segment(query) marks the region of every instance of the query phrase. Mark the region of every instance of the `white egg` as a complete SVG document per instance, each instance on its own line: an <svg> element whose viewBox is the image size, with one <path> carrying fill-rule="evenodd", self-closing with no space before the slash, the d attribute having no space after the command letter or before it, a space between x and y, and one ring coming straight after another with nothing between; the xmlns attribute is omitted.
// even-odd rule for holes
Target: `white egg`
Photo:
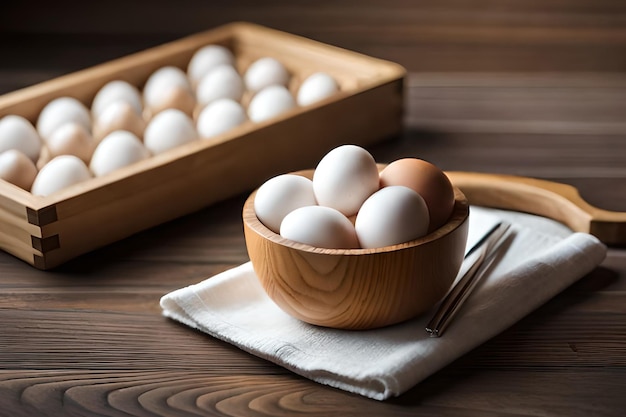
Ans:
<svg viewBox="0 0 626 417"><path fill-rule="evenodd" d="M290 174L284 174L272 178L263 183L257 191L254 200L254 205L255 213L259 220L268 228L276 233L280 233L280 226L283 219L290 212L298 208L317 204L315 198L313 190L313 185L311 180L302 176Z"/></svg>
<svg viewBox="0 0 626 417"><path fill-rule="evenodd" d="M97 176L101 176L109 173L121 168L148 158L150 153L136 135L126 131L120 130L112 132L108 135L99 143L94 152L91 159L90 166L91 171Z"/></svg>
<svg viewBox="0 0 626 417"><path fill-rule="evenodd" d="M423 198L416 192L406 186L389 186L381 189L372 195L364 202L357 215L355 223L355 227L360 246L364 248L375 248L404 243L421 237L427 234L429 223L429 214L427 206Z"/></svg>
<svg viewBox="0 0 626 417"><path fill-rule="evenodd" d="M271 85L280 85L285 86L288 84L290 76L288 71L282 63L276 59L271 57L264 57L255 61L249 66L244 75L244 81L247 89L253 92L257 92Z"/></svg>
<svg viewBox="0 0 626 417"><path fill-rule="evenodd" d="M212 69L219 65L235 65L235 58L232 52L226 47L219 45L209 45L202 47L195 52L188 64L187 71L188 77L194 85L198 83L202 77Z"/></svg>
<svg viewBox="0 0 626 417"><path fill-rule="evenodd" d="M160 68L151 74L144 85L143 92L144 105L148 108L160 108L171 94L171 90L178 88L191 93L192 91L189 81L185 73L180 68L172 66L165 66Z"/></svg>
<svg viewBox="0 0 626 417"><path fill-rule="evenodd" d="M98 143L103 137L116 130L123 130L130 131L138 137L142 137L146 124L141 114L136 112L130 103L123 101L114 101L104 108L95 118L93 126L93 137Z"/></svg>
<svg viewBox="0 0 626 417"><path fill-rule="evenodd" d="M76 156L88 164L95 146L94 141L89 132L80 124L73 122L69 122L62 125L55 130L47 140L48 159L67 154Z"/></svg>
<svg viewBox="0 0 626 417"><path fill-rule="evenodd" d="M297 94L297 102L299 106L304 106L312 104L327 98L339 91L339 85L333 77L326 73L322 72L318 72L311 75L305 79L299 88Z"/></svg>
<svg viewBox="0 0 626 417"><path fill-rule="evenodd" d="M244 123L247 119L245 111L239 103L230 99L220 99L213 102L207 106L199 113L196 124L198 133L201 138L206 139L216 136Z"/></svg>
<svg viewBox="0 0 626 417"><path fill-rule="evenodd" d="M280 235L285 238L297 242L302 243L321 248L358 248L358 241L354 227L348 218L338 211L329 207L319 206L304 206L296 209L287 214L282 221L280 228Z"/></svg>
<svg viewBox="0 0 626 417"><path fill-rule="evenodd" d="M241 77L234 67L227 65L219 65L208 72L199 82L196 89L196 97L197 101L200 105L204 106L220 98L228 98L236 101L240 101L244 93L245 88Z"/></svg>
<svg viewBox="0 0 626 417"><path fill-rule="evenodd" d="M134 111L141 116L143 108L141 95L138 88L123 80L114 80L105 84L96 94L91 105L91 109L93 116L97 118L111 103L121 101L129 104Z"/></svg>
<svg viewBox="0 0 626 417"><path fill-rule="evenodd" d="M39 115L37 122L37 130L41 138L45 141L52 133L58 127L68 122L74 122L83 126L86 130L91 131L91 117L89 111L86 106L76 99L71 97L59 97L49 102L42 110Z"/></svg>
<svg viewBox="0 0 626 417"><path fill-rule="evenodd" d="M343 145L333 149L322 158L315 169L313 177L313 185L317 201L321 205L335 208L347 216L351 216L357 213L364 201L379 188L379 176L376 162L370 153L365 149L355 145Z"/></svg>
<svg viewBox="0 0 626 417"><path fill-rule="evenodd" d="M71 155L62 155L54 158L47 163L39 172L33 183L31 190L32 194L42 196L46 196L75 184L85 181L91 178L91 174L85 163L78 157Z"/></svg>
<svg viewBox="0 0 626 417"><path fill-rule="evenodd" d="M198 135L191 118L181 111L176 109L167 109L157 114L148 124L144 132L144 143L147 149L155 155L184 144L198 139Z"/></svg>
<svg viewBox="0 0 626 417"><path fill-rule="evenodd" d="M0 119L0 153L12 149L19 150L33 161L36 161L40 153L42 144L39 136L33 125L29 121L23 117L18 115L8 115Z"/></svg>
<svg viewBox="0 0 626 417"><path fill-rule="evenodd" d="M248 107L248 115L251 120L255 122L259 122L267 120L277 116L295 107L296 105L295 101L288 89L280 85L272 85L258 92L251 100Z"/></svg>
<svg viewBox="0 0 626 417"><path fill-rule="evenodd" d="M15 149L11 149L0 153L0 178L21 188L28 191L31 187L34 180L37 174L37 169L34 162L30 158L20 151Z"/></svg>

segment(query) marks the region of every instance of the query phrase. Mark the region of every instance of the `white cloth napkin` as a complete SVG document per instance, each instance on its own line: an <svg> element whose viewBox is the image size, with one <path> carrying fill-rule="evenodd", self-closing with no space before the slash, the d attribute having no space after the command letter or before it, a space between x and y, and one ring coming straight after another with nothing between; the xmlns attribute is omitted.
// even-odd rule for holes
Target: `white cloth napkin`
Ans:
<svg viewBox="0 0 626 417"><path fill-rule="evenodd" d="M424 328L432 315L432 311L405 323L369 331L351 331L323 328L307 324L291 317L278 308L264 293L249 262L193 285L172 292L161 298L161 305L164 315L230 343L250 353L273 362L314 381L379 400L399 395L454 360L507 328L596 267L606 256L606 247L590 234L574 233L560 224L542 217L472 206L470 213L470 231L468 247L477 240L500 218L511 223L509 247L479 283L442 337L430 338Z"/></svg>

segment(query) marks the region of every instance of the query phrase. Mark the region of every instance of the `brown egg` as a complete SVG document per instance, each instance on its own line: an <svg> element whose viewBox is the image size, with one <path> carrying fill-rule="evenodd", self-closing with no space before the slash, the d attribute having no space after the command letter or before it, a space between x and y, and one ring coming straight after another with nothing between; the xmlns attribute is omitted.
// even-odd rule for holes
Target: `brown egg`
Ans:
<svg viewBox="0 0 626 417"><path fill-rule="evenodd" d="M123 101L117 101L111 103L102 110L99 115L95 118L93 130L93 136L97 144L105 137L112 132L118 130L124 130L135 134L138 138L142 138L146 124L142 116L138 114L130 103Z"/></svg>
<svg viewBox="0 0 626 417"><path fill-rule="evenodd" d="M412 189L421 195L425 201L429 211L430 221L429 232L434 230L446 223L452 212L454 205L454 191L450 181L443 171L436 166L426 161L416 158L403 158L395 161L391 163L380 172L380 183L381 187L393 185L401 185Z"/></svg>
<svg viewBox="0 0 626 417"><path fill-rule="evenodd" d="M68 122L55 129L46 141L46 147L48 152L46 156L48 160L47 162L57 156L64 155L73 155L78 157L86 163L90 161L95 145L92 137L88 130L78 123Z"/></svg>
<svg viewBox="0 0 626 417"><path fill-rule="evenodd" d="M0 153L0 178L25 190L29 191L37 174L37 169L33 161L23 153L17 150L12 149Z"/></svg>
<svg viewBox="0 0 626 417"><path fill-rule="evenodd" d="M144 118L148 120L150 119L163 110L172 108L180 110L192 118L196 107L196 99L192 92L185 88L176 86L164 91L159 102L147 107L144 111Z"/></svg>

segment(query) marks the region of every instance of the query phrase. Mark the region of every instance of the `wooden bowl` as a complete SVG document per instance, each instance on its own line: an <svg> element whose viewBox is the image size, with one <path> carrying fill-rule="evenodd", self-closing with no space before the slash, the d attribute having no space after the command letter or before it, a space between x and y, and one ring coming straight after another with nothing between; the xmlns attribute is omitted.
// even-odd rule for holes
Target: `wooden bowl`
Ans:
<svg viewBox="0 0 626 417"><path fill-rule="evenodd" d="M426 236L406 243L373 249L326 249L299 243L283 238L263 225L256 216L254 209L255 190L248 198L243 207L243 221L246 246L256 274L268 296L283 310L292 316L311 324L342 329L370 329L398 323L414 317L428 310L442 298L453 283L463 260L468 230L469 204L463 193L455 187L455 204L453 212L447 223ZM296 172L311 178L313 170Z"/></svg>

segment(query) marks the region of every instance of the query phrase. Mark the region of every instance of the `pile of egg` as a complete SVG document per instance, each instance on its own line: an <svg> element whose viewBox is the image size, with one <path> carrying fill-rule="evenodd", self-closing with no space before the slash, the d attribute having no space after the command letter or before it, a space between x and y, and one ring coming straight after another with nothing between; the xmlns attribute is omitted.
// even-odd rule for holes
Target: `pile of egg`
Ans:
<svg viewBox="0 0 626 417"><path fill-rule="evenodd" d="M259 187L254 198L254 209L257 217L267 228L289 240L320 248L343 249L360 248L371 249L404 243L421 237L445 224L453 211L455 199L453 186L445 173L433 164L418 158L404 158L391 162L379 172L376 161L368 151L356 145L342 145L332 150L323 157L314 170L312 180L296 174L283 174L269 179Z"/></svg>
<svg viewBox="0 0 626 417"><path fill-rule="evenodd" d="M329 97L339 90L339 85L333 77L323 72L314 73L303 80L294 95L287 87L292 77L287 68L275 58L263 57L253 62L240 74L237 69L235 56L228 48L218 45L207 45L195 51L185 70L172 66L163 66L151 74L141 90L124 80L113 80L102 86L95 96L89 108L76 99L68 96L59 97L47 103L39 114L35 125L20 115L8 115L0 119L0 180L5 180L36 195L45 196L74 184L96 176L102 176L118 169L195 140L210 139L247 122L262 122L298 106L307 106ZM244 95L248 99L244 108Z"/></svg>

